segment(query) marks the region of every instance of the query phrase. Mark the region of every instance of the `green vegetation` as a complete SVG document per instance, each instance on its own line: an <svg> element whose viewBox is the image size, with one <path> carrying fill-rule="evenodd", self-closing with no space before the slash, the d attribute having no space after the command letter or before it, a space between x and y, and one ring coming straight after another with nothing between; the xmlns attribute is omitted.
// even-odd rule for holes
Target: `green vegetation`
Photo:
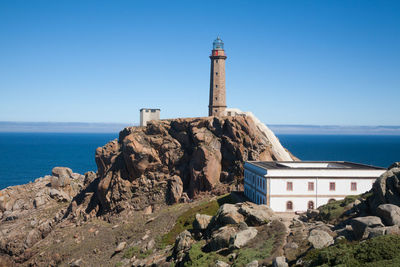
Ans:
<svg viewBox="0 0 400 267"><path fill-rule="evenodd" d="M318 208L320 212L319 216L323 221L331 223L336 223L339 219L343 217L343 214L346 210L346 206L356 201L357 199L362 198L362 194L361 196L355 195L351 196L348 196L341 200L335 201L333 201L322 206Z"/></svg>
<svg viewBox="0 0 400 267"><path fill-rule="evenodd" d="M215 262L218 260L225 261L223 262L228 262L228 261L227 257L221 255L215 252L210 252L206 253L202 251L202 247L206 244L204 240L201 241L196 243L192 245L191 249L189 251L189 256L190 260L186 262L185 262L184 266L187 267L198 267L207 266L211 267L215 266Z"/></svg>
<svg viewBox="0 0 400 267"><path fill-rule="evenodd" d="M273 249L274 241L275 237L271 237L273 238L268 239L263 242L259 243L257 247L249 248L243 248L237 251L237 255L238 255L234 262L235 263L231 266L238 267L244 266L252 261L256 260L261 261L270 256Z"/></svg>
<svg viewBox="0 0 400 267"><path fill-rule="evenodd" d="M317 250L317 249L312 250L306 255L305 260L311 263L309 266L350 266L354 267L363 266L400 266L400 236L394 235L386 235L367 240L364 242L353 242L343 241L336 245L326 248Z"/></svg>
<svg viewBox="0 0 400 267"><path fill-rule="evenodd" d="M192 246L188 254L189 258L187 262L185 262L185 267L210 266L215 266L215 261L220 260L231 264L235 267L242 267L254 260L258 260L262 265L268 265L272 262L267 259L271 259L273 254L282 248L283 240L285 237L285 227L280 221L274 221L269 225L265 225L259 228L259 233L251 242L241 249L235 249L231 250L227 249L223 250L219 253L215 252L203 252L202 247L206 244L206 240L202 240L192 245ZM229 258L231 253L236 253L236 259Z"/></svg>
<svg viewBox="0 0 400 267"><path fill-rule="evenodd" d="M147 250L142 252L140 248L141 247L133 246L131 247L130 247L124 251L123 258L127 258L129 259L135 256L140 259L143 259L152 254L153 251L151 250Z"/></svg>
<svg viewBox="0 0 400 267"><path fill-rule="evenodd" d="M220 197L213 201L206 201L202 202L198 205L188 210L179 216L174 226L171 231L164 235L159 242L161 247L168 245L170 245L174 243L177 235L185 230L192 229L194 220L197 213L209 215L213 216L218 211L219 207L226 203L233 203L234 201L232 196L229 194Z"/></svg>

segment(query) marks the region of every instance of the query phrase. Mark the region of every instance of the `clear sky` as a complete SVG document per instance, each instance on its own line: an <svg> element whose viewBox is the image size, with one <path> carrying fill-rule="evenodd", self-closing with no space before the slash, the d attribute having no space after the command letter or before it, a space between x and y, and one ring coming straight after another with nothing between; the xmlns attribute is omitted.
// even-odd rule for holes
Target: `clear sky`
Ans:
<svg viewBox="0 0 400 267"><path fill-rule="evenodd" d="M124 1L0 0L0 121L101 122L139 122L139 108L146 107L161 108L161 118L206 116L208 109L210 54L213 39L219 34L224 41L227 55L226 69L227 105L252 112L267 124L400 125L399 107L400 91L400 1L326 1Z"/></svg>

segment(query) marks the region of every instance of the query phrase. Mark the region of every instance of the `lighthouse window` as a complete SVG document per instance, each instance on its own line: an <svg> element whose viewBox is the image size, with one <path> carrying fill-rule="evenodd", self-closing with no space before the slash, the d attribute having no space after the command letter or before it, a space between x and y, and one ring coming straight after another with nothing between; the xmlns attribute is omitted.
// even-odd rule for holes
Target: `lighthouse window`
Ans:
<svg viewBox="0 0 400 267"><path fill-rule="evenodd" d="M216 85L216 88L218 88L218 85Z"/></svg>
<svg viewBox="0 0 400 267"><path fill-rule="evenodd" d="M217 96L216 98L215 96L215 100L218 100Z"/></svg>
<svg viewBox="0 0 400 267"><path fill-rule="evenodd" d="M218 76L218 72L216 72L216 76Z"/></svg>

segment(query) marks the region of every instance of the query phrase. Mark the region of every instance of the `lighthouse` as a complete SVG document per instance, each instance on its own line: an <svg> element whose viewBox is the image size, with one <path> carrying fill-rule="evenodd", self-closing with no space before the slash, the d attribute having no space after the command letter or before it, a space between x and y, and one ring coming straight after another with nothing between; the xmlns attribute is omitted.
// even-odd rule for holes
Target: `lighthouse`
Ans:
<svg viewBox="0 0 400 267"><path fill-rule="evenodd" d="M211 62L210 85L209 111L209 116L223 116L226 108L226 99L225 76L225 61L227 57L225 54L223 41L218 37L214 40L213 45L212 53L210 56Z"/></svg>

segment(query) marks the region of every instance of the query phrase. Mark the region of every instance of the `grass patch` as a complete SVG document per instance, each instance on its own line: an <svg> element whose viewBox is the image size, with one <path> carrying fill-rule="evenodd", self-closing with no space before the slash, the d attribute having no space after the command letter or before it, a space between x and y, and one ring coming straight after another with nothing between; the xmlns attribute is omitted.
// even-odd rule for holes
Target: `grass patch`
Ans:
<svg viewBox="0 0 400 267"><path fill-rule="evenodd" d="M360 198L361 196L356 195L354 196L348 196L341 200L335 201L330 202L332 203L328 203L318 208L320 212L319 217L322 220L329 223L335 223L341 218L343 214L346 210L345 209L347 205L356 201L356 199Z"/></svg>
<svg viewBox="0 0 400 267"><path fill-rule="evenodd" d="M205 241L203 240L194 244L193 244L188 254L189 256L189 261L185 262L184 266L187 267L201 267L205 266L214 267L217 260L222 260L220 261L228 262L228 261L227 257L221 255L216 252L209 252L207 253L203 252L201 248L205 245Z"/></svg>
<svg viewBox="0 0 400 267"><path fill-rule="evenodd" d="M356 267L361 266L400 266L400 236L394 235L388 235L384 236L381 236L367 240L363 242L352 242L344 241L336 245L326 248L317 250L316 248L312 250L305 256L305 261L310 262L310 266L337 266L335 265Z"/></svg>
<svg viewBox="0 0 400 267"><path fill-rule="evenodd" d="M253 248L243 248L239 250L238 251L237 257L234 262L232 266L235 267L239 267L244 266L249 263L255 260L261 261L270 256L273 248L274 242L274 237L268 239L263 242L259 243L257 247Z"/></svg>
<svg viewBox="0 0 400 267"><path fill-rule="evenodd" d="M136 258L143 259L147 257L152 254L153 251L151 250L147 250L143 252L141 251L140 247L135 246L131 246L133 247L130 247L124 251L123 258L125 258L129 259L133 257L134 256L136 256Z"/></svg>
<svg viewBox="0 0 400 267"><path fill-rule="evenodd" d="M166 234L161 238L160 243L160 247L164 247L167 245L172 245L175 241L177 235L185 230L192 229L194 220L197 213L209 215L213 216L218 211L219 207L226 203L234 203L232 196L229 194L220 197L213 201L206 201L202 202L198 205L188 210L179 216L173 228Z"/></svg>

